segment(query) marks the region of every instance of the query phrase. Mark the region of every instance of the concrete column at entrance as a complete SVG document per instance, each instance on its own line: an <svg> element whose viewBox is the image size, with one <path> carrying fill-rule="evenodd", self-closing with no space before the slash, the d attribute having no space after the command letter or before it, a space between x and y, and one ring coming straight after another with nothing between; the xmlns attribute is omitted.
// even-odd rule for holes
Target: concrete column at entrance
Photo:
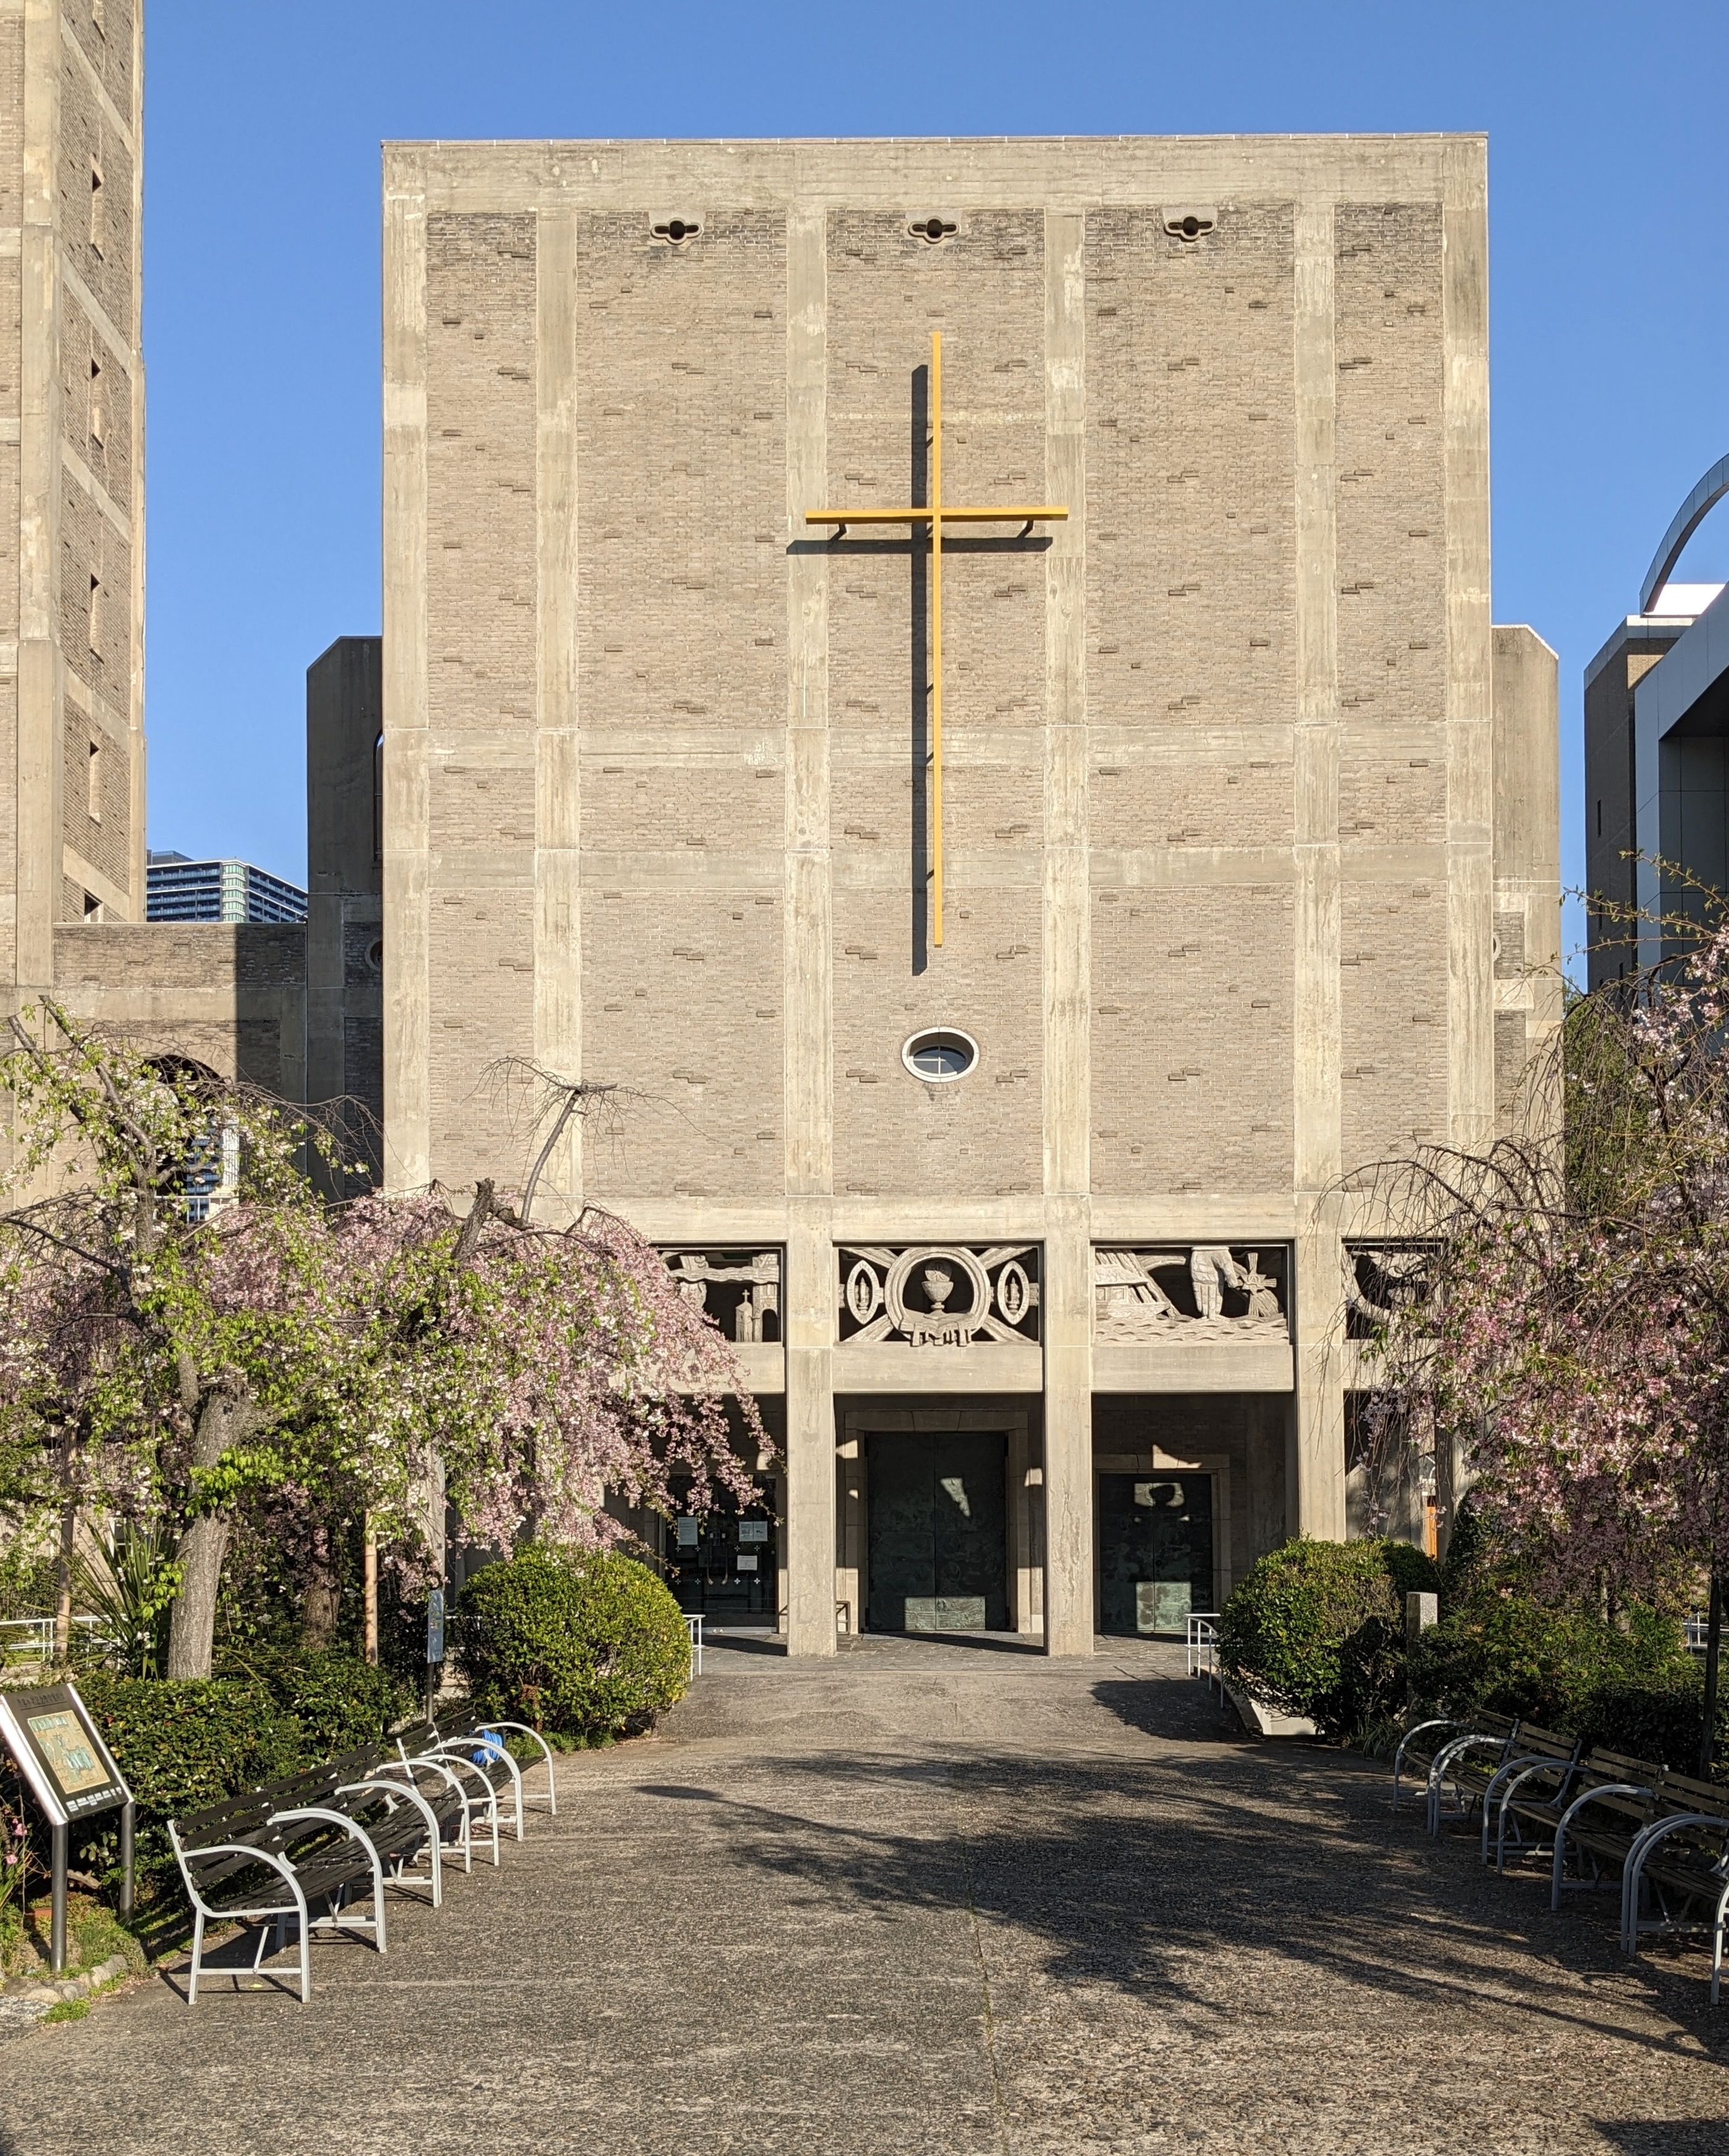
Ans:
<svg viewBox="0 0 1729 2156"><path fill-rule="evenodd" d="M1015 1629L1023 1636L1041 1636L1043 1630L1043 1561L1041 1531L1042 1522L1042 1470L1037 1464L1024 1415L1011 1423L1007 1441L1007 1491L1009 1507L1011 1609Z"/></svg>
<svg viewBox="0 0 1729 2156"><path fill-rule="evenodd" d="M1299 1233L1295 1271L1296 1387L1293 1402L1293 1440L1287 1455L1286 1532L1334 1542L1346 1539L1342 1327L1344 1256L1339 1224L1339 1200L1330 1196L1319 1201Z"/></svg>
<svg viewBox="0 0 1729 2156"><path fill-rule="evenodd" d="M827 562L820 554L791 550L788 557L789 701L786 718L784 988L785 1164L793 1224L789 1233L783 1328L786 1381L788 1653L795 1656L836 1653L836 1487L832 1365L836 1299L831 1224L833 1172L831 898L829 743L827 725ZM793 208L787 219L787 515L790 529L802 530L805 510L827 499L826 213L820 203Z"/></svg>
<svg viewBox="0 0 1729 2156"><path fill-rule="evenodd" d="M1094 1634L1091 1335L1093 1294L1091 1249L1083 1201L1050 1205L1045 1267L1044 1485L1046 1519L1045 1640L1047 1656L1091 1656Z"/></svg>
<svg viewBox="0 0 1729 2156"><path fill-rule="evenodd" d="M787 1640L790 1656L832 1656L836 1651L836 1470L831 1350L834 1262L826 1207L813 1207L794 1229L787 1250L785 1300Z"/></svg>

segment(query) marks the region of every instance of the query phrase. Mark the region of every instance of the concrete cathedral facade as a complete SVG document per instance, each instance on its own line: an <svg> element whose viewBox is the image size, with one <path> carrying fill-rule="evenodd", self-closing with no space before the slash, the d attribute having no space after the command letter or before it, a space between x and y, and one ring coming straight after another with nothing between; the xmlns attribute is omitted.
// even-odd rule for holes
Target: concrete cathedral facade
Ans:
<svg viewBox="0 0 1729 2156"><path fill-rule="evenodd" d="M505 1055L623 1090L551 1167L563 1212L596 1202L629 1216L735 1333L785 1457L774 1561L792 1651L831 1652L838 1625L1009 1626L1078 1654L1106 1629L1167 1630L1290 1532L1346 1532L1347 1454L1341 1173L1425 1143L1489 1140L1555 1010L1558 857L1554 659L1530 631L1490 625L1485 143L1429 139L390 146L385 155L385 578L383 819L384 1173L402 1188L508 1172L522 1142L481 1073ZM941 499L999 515L943 528L862 512L929 507Z"/></svg>
<svg viewBox="0 0 1729 2156"><path fill-rule="evenodd" d="M8 915L18 1003L50 989L92 1023L301 1099L368 1104L375 1172L391 1189L520 1178L527 1145L505 1060L613 1088L547 1168L542 1214L614 1209L662 1248L687 1293L732 1333L775 1445L753 1517L643 1523L687 1606L779 1620L795 1654L831 1653L841 1629L1006 1629L1083 1655L1103 1630L1177 1631L1289 1533L1348 1532L1351 1301L1372 1303L1398 1254L1349 1242L1340 1176L1428 1142L1481 1143L1517 1113L1518 1077L1557 1019L1558 819L1554 657L1530 630L1490 624L1485 143L1479 138L388 145L384 157L384 634L337 641L308 674L309 919L305 928L143 924L137 22L121 0L0 12L13 114L13 341L10 523L17 543Z"/></svg>

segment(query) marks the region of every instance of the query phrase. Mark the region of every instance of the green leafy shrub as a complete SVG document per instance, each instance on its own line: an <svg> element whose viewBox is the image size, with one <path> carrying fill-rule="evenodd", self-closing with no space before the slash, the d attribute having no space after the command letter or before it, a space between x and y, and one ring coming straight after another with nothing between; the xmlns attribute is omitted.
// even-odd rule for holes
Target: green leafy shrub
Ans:
<svg viewBox="0 0 1729 2156"><path fill-rule="evenodd" d="M592 1743L643 1731L683 1694L689 1681L688 1630L676 1601L655 1574L632 1559L612 1554L580 1553L532 1545L511 1559L486 1568L464 1585L452 1627L456 1660L481 1709Z"/></svg>
<svg viewBox="0 0 1729 2156"><path fill-rule="evenodd" d="M1434 1570L1426 1555L1407 1546L1374 1540L1335 1543L1299 1537L1262 1558L1227 1600L1221 1620L1221 1658L1227 1674L1260 1701L1288 1714L1309 1717L1327 1738L1340 1738L1377 1710L1388 1688L1400 1686L1403 1579L1421 1579L1432 1592Z"/></svg>
<svg viewBox="0 0 1729 2156"><path fill-rule="evenodd" d="M1413 1698L1438 1712L1462 1713L1479 1707L1582 1737L1588 1749L1600 1746L1690 1772L1696 1768L1703 1707L1702 1669L1688 1650L1680 1620L1647 1608L1633 1607L1612 1623L1596 1613L1543 1604L1514 1584L1491 1577L1468 1583L1458 1603L1443 1606L1441 1621L1411 1650L1408 1674ZM1729 1753L1729 1699L1720 1703L1718 1753Z"/></svg>
<svg viewBox="0 0 1729 2156"><path fill-rule="evenodd" d="M379 1740L414 1702L411 1687L394 1671L337 1648L275 1650L256 1646L247 1652L234 1649L222 1657L217 1672L263 1685L283 1713L293 1717L301 1730L305 1747L320 1760Z"/></svg>
<svg viewBox="0 0 1729 2156"><path fill-rule="evenodd" d="M136 1801L137 1861L141 1871L166 1876L173 1868L166 1821L309 1764L309 1748L299 1722L282 1712L265 1686L231 1678L178 1681L127 1678L94 1671L79 1679L79 1689ZM105 1813L95 1820L83 1845L85 1861L111 1870L118 1861L118 1815Z"/></svg>

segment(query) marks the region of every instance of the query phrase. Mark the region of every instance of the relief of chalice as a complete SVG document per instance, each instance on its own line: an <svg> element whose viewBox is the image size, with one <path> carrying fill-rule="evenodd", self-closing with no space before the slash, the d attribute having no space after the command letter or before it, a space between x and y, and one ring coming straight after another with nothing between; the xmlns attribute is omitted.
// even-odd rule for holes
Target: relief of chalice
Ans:
<svg viewBox="0 0 1729 2156"><path fill-rule="evenodd" d="M954 1281L947 1271L932 1265L921 1273L921 1284L926 1295L931 1312L939 1317L943 1315L947 1301L953 1291Z"/></svg>

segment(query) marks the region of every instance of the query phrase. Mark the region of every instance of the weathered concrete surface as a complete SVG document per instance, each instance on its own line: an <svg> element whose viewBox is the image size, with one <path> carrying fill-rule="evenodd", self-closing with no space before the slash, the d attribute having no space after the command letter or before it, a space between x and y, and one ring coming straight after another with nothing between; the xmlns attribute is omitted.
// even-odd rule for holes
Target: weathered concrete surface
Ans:
<svg viewBox="0 0 1729 2156"><path fill-rule="evenodd" d="M1112 1641L1084 1666L978 1644L863 1640L827 1664L787 1663L768 1642L714 1648L692 1700L656 1738L569 1764L564 1810L491 1871L455 1881L443 1916L404 1909L383 1962L363 1945L318 1948L314 2002L216 1988L190 2013L164 1985L4 2047L4 2150L36 2156L87 2150L350 2156L435 2148L858 2156L1151 2156L1151 2152L1634 2152L1634 2156L1721 2156L1729 2007L1711 2020L1696 1950L1624 1969L1614 1950L1612 1903L1582 1898L1556 1918L1532 1877L1495 1881L1464 1845L1431 1845L1412 1816L1389 1818L1382 1774L1310 1748L1274 1748L1228 1735L1171 1651Z"/></svg>

